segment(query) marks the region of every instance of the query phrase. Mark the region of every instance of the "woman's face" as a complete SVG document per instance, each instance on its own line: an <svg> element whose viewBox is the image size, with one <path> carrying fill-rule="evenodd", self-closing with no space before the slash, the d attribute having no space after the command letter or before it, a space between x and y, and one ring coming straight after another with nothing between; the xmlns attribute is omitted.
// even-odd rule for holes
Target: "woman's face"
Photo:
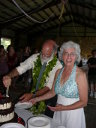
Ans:
<svg viewBox="0 0 96 128"><path fill-rule="evenodd" d="M65 65L68 66L74 65L74 64L76 60L76 53L74 48L69 48L65 50L64 49L63 56L63 60Z"/></svg>

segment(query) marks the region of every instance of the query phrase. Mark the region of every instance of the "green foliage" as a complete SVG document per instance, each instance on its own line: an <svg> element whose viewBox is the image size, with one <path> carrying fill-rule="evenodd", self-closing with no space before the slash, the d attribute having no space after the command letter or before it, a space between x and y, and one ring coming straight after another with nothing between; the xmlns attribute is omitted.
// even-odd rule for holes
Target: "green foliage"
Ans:
<svg viewBox="0 0 96 128"><path fill-rule="evenodd" d="M38 115L45 112L46 106L44 101L42 101L33 106L32 107L30 110L30 112L31 110L34 115Z"/></svg>
<svg viewBox="0 0 96 128"><path fill-rule="evenodd" d="M46 68L43 73L42 76L41 80L40 81L39 87L38 88L39 90L43 88L45 83L46 83L46 78L50 76L49 75L50 72L56 64L57 60L57 58L55 55L54 58L47 64ZM30 92L34 92L36 88L36 84L40 71L42 65L41 62L40 55L39 55L36 61L35 63L34 61L34 68L32 72L33 73L32 77L33 75L33 84L32 91ZM39 114L44 113L44 112L46 108L45 102L43 101L40 102L33 106L31 106L33 107L29 110L33 112L33 114Z"/></svg>
<svg viewBox="0 0 96 128"><path fill-rule="evenodd" d="M37 89L39 89L43 88L46 81L46 78L50 76L49 75L50 72L56 64L57 60L57 58L55 55L54 58L50 61L46 67L45 71L43 72L42 77L40 81L39 88ZM37 60L38 61L34 62L34 68L32 72L33 74L33 84L32 91L30 92L34 92L36 88L36 85L37 81L40 71L42 65L41 62L40 55L39 55Z"/></svg>

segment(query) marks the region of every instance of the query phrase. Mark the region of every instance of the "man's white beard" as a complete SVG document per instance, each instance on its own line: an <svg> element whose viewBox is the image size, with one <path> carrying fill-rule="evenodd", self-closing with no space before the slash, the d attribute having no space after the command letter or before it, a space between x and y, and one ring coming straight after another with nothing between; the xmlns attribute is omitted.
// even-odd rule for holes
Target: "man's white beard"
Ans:
<svg viewBox="0 0 96 128"><path fill-rule="evenodd" d="M42 58L42 54L40 55L41 63L43 64L48 62L48 61L53 59L54 54L52 54L49 58L43 57Z"/></svg>

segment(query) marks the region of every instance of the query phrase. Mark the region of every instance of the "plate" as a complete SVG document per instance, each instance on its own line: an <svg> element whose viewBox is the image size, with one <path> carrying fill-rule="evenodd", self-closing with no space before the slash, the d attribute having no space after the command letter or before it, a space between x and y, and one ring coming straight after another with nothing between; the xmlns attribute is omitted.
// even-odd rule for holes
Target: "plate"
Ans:
<svg viewBox="0 0 96 128"><path fill-rule="evenodd" d="M18 123L7 123L3 125L0 127L1 128L26 128L24 126Z"/></svg>
<svg viewBox="0 0 96 128"><path fill-rule="evenodd" d="M32 107L32 103L30 102L21 102L23 103L19 102L16 104L15 103L15 107L18 108L23 109L27 109L31 107Z"/></svg>
<svg viewBox="0 0 96 128"><path fill-rule="evenodd" d="M38 116L37 117L33 117L28 120L28 128L50 128L50 120L48 118L44 117L40 116L42 117Z"/></svg>

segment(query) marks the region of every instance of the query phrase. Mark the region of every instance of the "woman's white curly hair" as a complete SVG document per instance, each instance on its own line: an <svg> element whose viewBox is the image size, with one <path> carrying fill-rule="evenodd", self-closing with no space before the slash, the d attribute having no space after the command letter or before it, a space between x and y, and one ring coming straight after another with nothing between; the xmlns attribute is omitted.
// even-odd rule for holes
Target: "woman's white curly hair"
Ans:
<svg viewBox="0 0 96 128"><path fill-rule="evenodd" d="M62 60L62 56L64 51L65 50L69 48L74 48L75 50L76 56L77 54L76 63L79 63L81 59L80 51L81 53L80 45L72 41L67 41L69 42L65 42L61 45L59 55L59 59Z"/></svg>

